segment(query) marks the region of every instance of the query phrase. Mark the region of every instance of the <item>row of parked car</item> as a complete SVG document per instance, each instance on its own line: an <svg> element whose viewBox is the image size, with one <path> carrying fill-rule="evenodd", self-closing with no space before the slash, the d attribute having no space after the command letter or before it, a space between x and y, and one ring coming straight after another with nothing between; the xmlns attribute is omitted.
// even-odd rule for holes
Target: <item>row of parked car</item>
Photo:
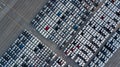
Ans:
<svg viewBox="0 0 120 67"><path fill-rule="evenodd" d="M93 55L93 52L92 51L96 51L97 48L93 46L92 44L91 45L89 41L86 41L84 44L83 43L81 43L81 41L73 41L69 44L67 48L65 48L64 52L66 57L67 56L70 57L71 59L74 60L78 65L83 67L92 56ZM95 50L93 50L94 48ZM92 51L91 51L92 50Z"/></svg>
<svg viewBox="0 0 120 67"><path fill-rule="evenodd" d="M0 67L62 67L66 66L67 67L66 61L65 61L50 49L45 45L36 37L26 30L22 32L11 46L2 56L1 58L0 56Z"/></svg>
<svg viewBox="0 0 120 67"><path fill-rule="evenodd" d="M101 22L101 25L105 25L105 26L110 25L112 28L115 28L117 24L119 24L120 23L119 20L120 20L119 16L120 17L120 11L119 11L119 8L117 6L114 6L120 4L120 2L118 0L115 1L115 5L110 2L110 1L106 1L104 5L102 5L102 8L99 9L97 13L98 13L98 15L99 15L100 19L97 19L97 17L95 15L94 18L96 18L95 21L99 23ZM106 23L102 23L101 20L105 21ZM107 3L107 6L106 6ZM107 24L107 25L104 24ZM102 19L100 20L100 19ZM95 14L96 15L96 14Z"/></svg>
<svg viewBox="0 0 120 67"><path fill-rule="evenodd" d="M109 40L101 49L97 54L88 65L87 67L104 67L105 63L107 63L107 62L113 55L116 51L118 48L119 50L120 44L120 29L118 29L116 33L115 31L115 33L111 38L110 40L109 38Z"/></svg>
<svg viewBox="0 0 120 67"><path fill-rule="evenodd" d="M90 20L83 28L84 29L80 30L78 34L75 38L76 39L73 39L71 43L65 48L64 52L66 56L70 56L71 60L72 59L81 66L84 67L84 66L94 54L103 44L109 36L115 29L120 22L118 21L117 23L114 19L115 17L117 21L118 20L120 19L120 18L118 19L117 18L120 16L117 16L113 11L111 14L113 13L114 15L111 17L109 14L110 13L105 13L104 10L101 10L107 6L104 5L104 3L100 9L98 9L98 10ZM103 61L99 61L98 64L101 63L100 66L104 66L104 63L101 62ZM114 51L116 48L113 48ZM112 10L108 10L109 12ZM92 67L95 67L93 66L89 65ZM104 61L107 62L107 61L108 60ZM118 46L116 46L117 47L118 49ZM105 49L104 47L103 50ZM117 3L116 1L115 3ZM112 19L110 18L114 18ZM79 55L80 53L80 57ZM109 54L108 56L110 56ZM110 19L112 20L109 20Z"/></svg>
<svg viewBox="0 0 120 67"><path fill-rule="evenodd" d="M31 24L32 22L32 24L38 32L46 38L47 38L55 42L56 44L61 45L66 42L68 42L73 36L75 32L76 34L76 31L78 31L82 24L86 23L86 22L90 17L95 9L101 2L98 0L86 0L88 1L80 0L56 0L54 1L50 0L43 8L35 17L32 21Z"/></svg>
<svg viewBox="0 0 120 67"><path fill-rule="evenodd" d="M99 48L96 47L88 41L84 41L85 39L83 37L79 37L85 42L81 43L83 42L79 40L79 38L74 40L70 43L72 44L69 44L67 48L65 48L64 52L66 56L68 56L72 59L78 64L79 64L79 65L84 67L84 66L87 62L94 54L97 50ZM97 55L98 56L100 57L98 58L99 57L96 58L100 59L99 61L94 58L95 63L93 64L92 60L88 67L92 67L96 66L96 64L99 66L104 66L105 64L113 54L114 52L115 54L115 51L120 47L119 43L120 45L120 29L119 29L108 42L109 43L106 43L104 47L101 49ZM102 54L104 55L106 56L102 56ZM102 59L103 57L103 61Z"/></svg>

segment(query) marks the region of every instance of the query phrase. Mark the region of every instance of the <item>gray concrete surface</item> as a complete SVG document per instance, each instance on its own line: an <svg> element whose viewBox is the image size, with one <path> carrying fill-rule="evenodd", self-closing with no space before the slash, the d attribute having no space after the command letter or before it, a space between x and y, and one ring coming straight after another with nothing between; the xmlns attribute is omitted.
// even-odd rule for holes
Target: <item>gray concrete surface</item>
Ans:
<svg viewBox="0 0 120 67"><path fill-rule="evenodd" d="M25 29L29 30L27 31L32 31L30 32L34 35L50 48L60 56L72 66L74 67L78 67L77 64L74 63L72 59L72 62L71 59L65 56L63 52L64 51L62 51L57 48L56 49L57 45L56 44L47 39L46 39L43 37L36 31L34 29L30 24L30 22L32 19L36 14L44 5L48 0L0 0L0 2L2 1L6 5L4 9L0 12L0 57L3 54L14 41L20 33L21 32ZM120 60L116 61L116 64L120 64L118 61ZM119 57L118 53L117 55L114 56ZM120 51L116 52L119 53L120 53ZM109 61L110 63L112 62L110 61ZM108 63L107 65L109 65ZM116 67L115 65L114 67Z"/></svg>
<svg viewBox="0 0 120 67"><path fill-rule="evenodd" d="M21 29L23 29L17 24L15 24L17 23L13 21L7 16L5 16L0 22L0 55L1 55L7 50L10 45L11 44L12 44L15 39L16 39L19 34Z"/></svg>

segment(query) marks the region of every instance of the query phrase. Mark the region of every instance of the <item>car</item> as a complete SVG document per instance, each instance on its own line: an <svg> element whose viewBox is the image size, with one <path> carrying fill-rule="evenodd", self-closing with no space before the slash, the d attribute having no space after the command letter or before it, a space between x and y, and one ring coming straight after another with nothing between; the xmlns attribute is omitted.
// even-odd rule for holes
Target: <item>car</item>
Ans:
<svg viewBox="0 0 120 67"><path fill-rule="evenodd" d="M94 62L90 62L88 66L88 67L92 67L96 65L95 64Z"/></svg>

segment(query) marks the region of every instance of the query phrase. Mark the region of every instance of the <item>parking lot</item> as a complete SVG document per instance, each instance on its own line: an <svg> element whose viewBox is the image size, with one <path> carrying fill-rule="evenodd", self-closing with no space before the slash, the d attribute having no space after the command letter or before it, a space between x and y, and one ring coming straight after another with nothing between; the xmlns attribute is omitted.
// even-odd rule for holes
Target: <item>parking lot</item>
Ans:
<svg viewBox="0 0 120 67"><path fill-rule="evenodd" d="M20 14L20 12L18 12L16 10L12 8L7 14L6 16L4 16L5 18L4 18L4 21L3 20L0 21L5 22L6 21L6 23L9 23L9 24L6 24L6 25L4 24L7 27L9 26L9 27L12 27L12 28L9 28L5 30L12 32L11 34L14 34L14 35L10 35L10 34L8 34L8 32L6 34L3 33L1 33L4 34L4 37L7 39L8 38L8 40L10 40L10 41L7 41L7 42L5 41L6 40L1 38L2 40L1 41L3 42L3 41L5 41L5 43L3 43L4 44L4 48L3 45L0 46L3 48L3 50L1 49L1 54L2 54L2 51L3 53L8 49L9 46L13 43L14 40L17 38L18 35L21 33L21 31L23 31L25 27L25 29L28 29L28 31L32 31L35 36L38 36L39 39L41 39L44 43L47 44L49 48L53 49L55 52L58 52L58 55L61 55L61 54L59 54L59 51L56 50L56 48L54 47L55 44L54 43L51 43L49 41L47 42L48 41L38 34L38 33L36 33L36 31L35 32L33 28L30 25L29 23L30 23L31 20L30 20L31 18L30 17L34 17L34 15L33 14L31 14L32 12L30 14L26 14L29 15L29 16L25 17L24 14ZM26 6L29 8L27 9L28 11L26 11L26 13L30 10L30 6L29 5L32 5L29 3L29 5ZM19 9L20 5L18 3L17 6L19 6L19 7L16 7L16 9ZM10 24L9 22L13 23L13 26L10 26L10 25L12 25L12 24ZM7 22L7 20L6 19L9 19L9 22ZM11 37L7 37L6 34ZM35 12L32 13L37 14ZM16 28L14 26L15 26L16 23ZM34 8L34 6L31 7ZM21 8L21 11L23 8ZM4 25L1 25L1 27ZM4 28L1 28L1 29L4 29ZM15 29L17 29L16 31ZM5 32L7 32L4 30ZM39 9L36 9L39 10ZM0 23L3 24L3 23ZM13 30L13 31L10 30ZM38 12L36 11L36 12ZM30 15L32 15L30 16ZM6 16L8 16L6 17ZM20 29L18 30L18 29ZM6 43L6 45L5 44ZM5 51L3 52L3 51ZM22 2L22 1L21 1ZM37 2L37 1L36 2ZM20 3L21 4L21 3ZM39 4L39 3L38 3ZM41 4L40 4L41 5ZM32 10L31 10L32 11ZM22 12L21 12L22 13ZM29 18L28 17L29 17ZM10 20L11 20L11 21ZM13 27L14 27L14 28ZM9 44L9 45L8 45ZM51 46L52 45L52 46Z"/></svg>
<svg viewBox="0 0 120 67"><path fill-rule="evenodd" d="M14 67L17 66L26 66L24 67L29 66L27 67L32 66L40 66L47 67L51 66L55 67L56 66L58 67L67 65L66 62L53 51L45 45L36 37L32 34L26 30L22 31L20 35L18 37L10 47L2 56L2 58L0 58L0 66L5 66L10 67L8 66L12 67L10 66Z"/></svg>
<svg viewBox="0 0 120 67"><path fill-rule="evenodd" d="M74 59L74 56L75 58L77 54L81 54L82 56L81 56L80 57L81 59L78 58L74 61L81 66L84 66L86 62L90 59L92 55L94 56L93 52L97 53L96 51L99 51L100 47L105 43L107 42L107 38L108 40L111 36L109 35L113 35L110 33L114 32L114 30L117 26L119 24L118 20L119 20L118 16L120 15L116 14L118 10L119 9L115 6L120 2L116 1L115 3L113 3L113 1L110 1L107 3L111 5L106 6L107 0L105 3L105 7L103 3L102 7L97 10L97 11L87 24L83 28L78 34L80 34L81 35L77 35L75 39L73 37L73 42L69 41L73 36L72 35L77 32L75 31L80 28L83 23L85 23L84 21L86 21L85 19L88 19L87 15L83 16L82 17L77 24L76 20L82 16L80 16L75 20L74 15L76 18L79 13L77 14L77 12L75 14L73 8L75 8L72 4L74 4L76 6L74 3L76 2L66 3L68 7L70 5L74 7L72 8L68 8L65 6L63 6L64 3L62 4L63 1L53 2L51 1L52 2L48 2L46 6L44 6L43 10L41 10L31 22L32 24L38 32L46 38L47 38L54 42L59 46L65 48L64 52L66 52L64 53L72 58L70 59ZM72 24L73 26L73 28L68 28L72 26L70 24L73 22L67 21L69 18L70 17L74 19L70 20L72 21L77 25ZM67 9L71 9L73 11L73 17L69 16L69 13L67 16L66 11L67 13L71 12ZM92 52L89 50L91 45L89 44L92 44L93 45L92 50ZM52 10L56 8L54 15L51 13L51 9L54 13L54 10ZM111 7L117 8L115 10L111 10L113 9ZM83 12L88 10L89 12L89 9L85 10L83 8ZM65 7L66 8L65 12L63 11L62 11ZM110 18L114 18L111 20L106 20ZM56 4L57 4L57 7L55 7L54 2ZM77 11L79 12L80 11L76 8L76 12ZM83 47L82 46L82 44L87 45ZM80 53L78 49L81 49L81 52ZM59 9L56 9L60 7L61 11ZM110 13L110 14L106 12L109 11ZM61 9L61 6L62 7L64 8ZM69 29L66 31L65 29ZM112 13L116 12L115 13L115 14ZM61 24L62 22L63 24L63 25ZM95 49L93 48L94 46L95 48ZM82 52L84 53L83 54L83 55L82 54ZM84 3L83 0L82 2ZM68 42L67 44L65 43ZM89 47L87 46L90 45ZM87 54L89 55L84 55ZM114 4L110 4L112 3ZM84 19L82 18L84 17ZM49 18L49 22L48 20ZM82 23L80 23L81 21ZM69 43L71 42L71 44ZM94 49L95 51L93 51ZM105 9L106 8L108 9ZM81 15L82 13L80 14ZM109 23L110 22L112 23ZM80 45L77 45L78 44ZM81 48L84 48L82 49ZM91 54L88 54L89 53Z"/></svg>
<svg viewBox="0 0 120 67"><path fill-rule="evenodd" d="M64 52L62 52L67 50L62 49L64 50L59 50L58 45L55 44L60 44L61 46L64 42L64 40L59 42L58 43L59 39L58 37L58 41L54 41L57 40L57 37L52 41L48 38L49 39L46 39L48 36L46 35L51 35L52 34L48 34L51 33L51 30L48 30L49 28L49 26L47 26L46 27L42 29L43 28L39 29L40 27L35 28L39 31L44 32L45 32L44 30L48 31L50 32L48 33L44 33L43 32L41 36L33 27L30 23L35 16L36 18L36 12L37 14L44 5L47 1L48 0L34 0L30 1L26 0L27 1L21 0L12 1L14 2L7 0L3 0L7 6L6 5L6 9L10 9L8 11L4 12L4 16L3 14L1 18L0 28L1 32L0 30L0 45L1 43L0 48L1 48L0 51L0 55L4 53L8 48L15 40L21 32L25 29L27 29L29 31L39 39L48 47L52 50L59 56L63 58L67 63L74 67L78 67L78 64L80 65L84 65L85 64L80 64L78 62L79 58L75 58L77 60L74 62L72 58L74 58L75 57L69 57L65 56ZM80 26L76 26L80 23L77 24L77 21L70 29L71 29L75 32L74 33L71 33L71 30L67 31L68 30L64 31L62 28L61 30L63 30L58 36L59 37L63 36L63 39L71 36L71 34L73 34L76 32L77 29L81 29L82 31L82 28L86 28L87 29L83 29L85 34L81 36L81 38L82 36L84 41L82 41L82 44L86 44L84 42L85 41L84 38L87 40L89 40L93 39L92 37L88 36L85 35L90 35L92 34L91 33L89 34L89 33L91 29L93 31L91 27L87 26L86 27L82 26L79 27L83 27L81 28L78 27ZM62 22L65 22L64 19L65 18L60 15L62 15L60 11L59 13L58 11L57 16L61 16ZM71 49L71 51L74 51L74 46L73 44L71 47L68 46L67 49ZM57 26L55 27L49 29L53 29L52 30L52 31L56 30L60 31ZM110 35L107 33L104 32L106 31L101 31L105 33L102 34L99 34L100 37L101 35L101 38L104 34L106 35ZM62 32L70 33L67 35L59 35L62 34ZM46 17L45 22L43 22L47 25L47 20L46 20L47 18L51 18L52 17ZM96 24L95 27L98 26L98 28L102 25L98 24ZM93 54L92 53L92 52L88 52L88 56ZM68 39L68 42L72 41L74 39ZM87 52L89 50L85 47L82 49L86 49ZM111 32L113 32L112 27L110 27ZM63 24L63 26L61 28L63 27L64 29L64 25L66 26L67 24ZM99 43L99 42L94 40L95 43ZM53 18L51 19L54 19L54 21L58 19ZM57 25L57 24L53 22L52 24ZM78 31L77 33L82 34L80 33L83 33ZM79 45L74 45L77 46L77 48L79 48ZM92 35L92 36L97 36L97 34L95 35L93 35L94 33ZM101 17L102 20L105 17ZM99 20L93 20L96 22ZM115 26L116 28L116 24L112 24ZM75 55L73 54L75 53L71 54L71 56ZM85 61L88 61L88 59L85 59ZM84 18L83 20L80 21L84 22ZM71 44L68 44L70 45L74 42L71 42ZM81 50L79 50L83 52L85 51ZM88 27L90 30L87 30ZM105 26L107 27L107 23ZM103 39L105 38L101 39L101 40L105 40ZM92 22L93 24L95 23L93 22ZM74 35L73 38L75 38ZM107 36L104 37L107 38ZM42 24L41 25L44 27ZM77 62L77 64L75 63L76 62ZM44 37L46 36L47 36L47 37ZM85 57L87 57L86 55ZM64 11L63 12L64 14ZM73 20L74 22L74 19ZM59 25L59 22L58 23ZM86 23L85 24L86 26ZM94 29L94 26L93 27ZM54 35L54 32L53 33ZM87 34L86 33L87 31ZM99 38L98 39L99 41ZM5 45L2 45L3 44ZM75 50L76 51L77 49Z"/></svg>

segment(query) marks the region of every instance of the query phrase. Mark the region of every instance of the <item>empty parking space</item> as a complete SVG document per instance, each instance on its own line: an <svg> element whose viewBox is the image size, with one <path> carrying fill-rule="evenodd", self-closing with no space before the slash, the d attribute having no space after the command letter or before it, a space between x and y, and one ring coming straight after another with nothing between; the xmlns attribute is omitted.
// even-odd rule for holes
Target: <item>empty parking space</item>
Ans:
<svg viewBox="0 0 120 67"><path fill-rule="evenodd" d="M22 17L26 20L28 21L32 21L31 20L35 14L39 11L48 0L29 0L31 1L27 0L18 0L17 2L12 9Z"/></svg>
<svg viewBox="0 0 120 67"><path fill-rule="evenodd" d="M0 55L2 55L6 50L6 48L7 50L10 45L7 45L12 43L13 40L14 42L14 40L20 32L22 28L12 20L7 16L5 16L0 22L0 31L1 29L0 33L1 37L0 35Z"/></svg>

